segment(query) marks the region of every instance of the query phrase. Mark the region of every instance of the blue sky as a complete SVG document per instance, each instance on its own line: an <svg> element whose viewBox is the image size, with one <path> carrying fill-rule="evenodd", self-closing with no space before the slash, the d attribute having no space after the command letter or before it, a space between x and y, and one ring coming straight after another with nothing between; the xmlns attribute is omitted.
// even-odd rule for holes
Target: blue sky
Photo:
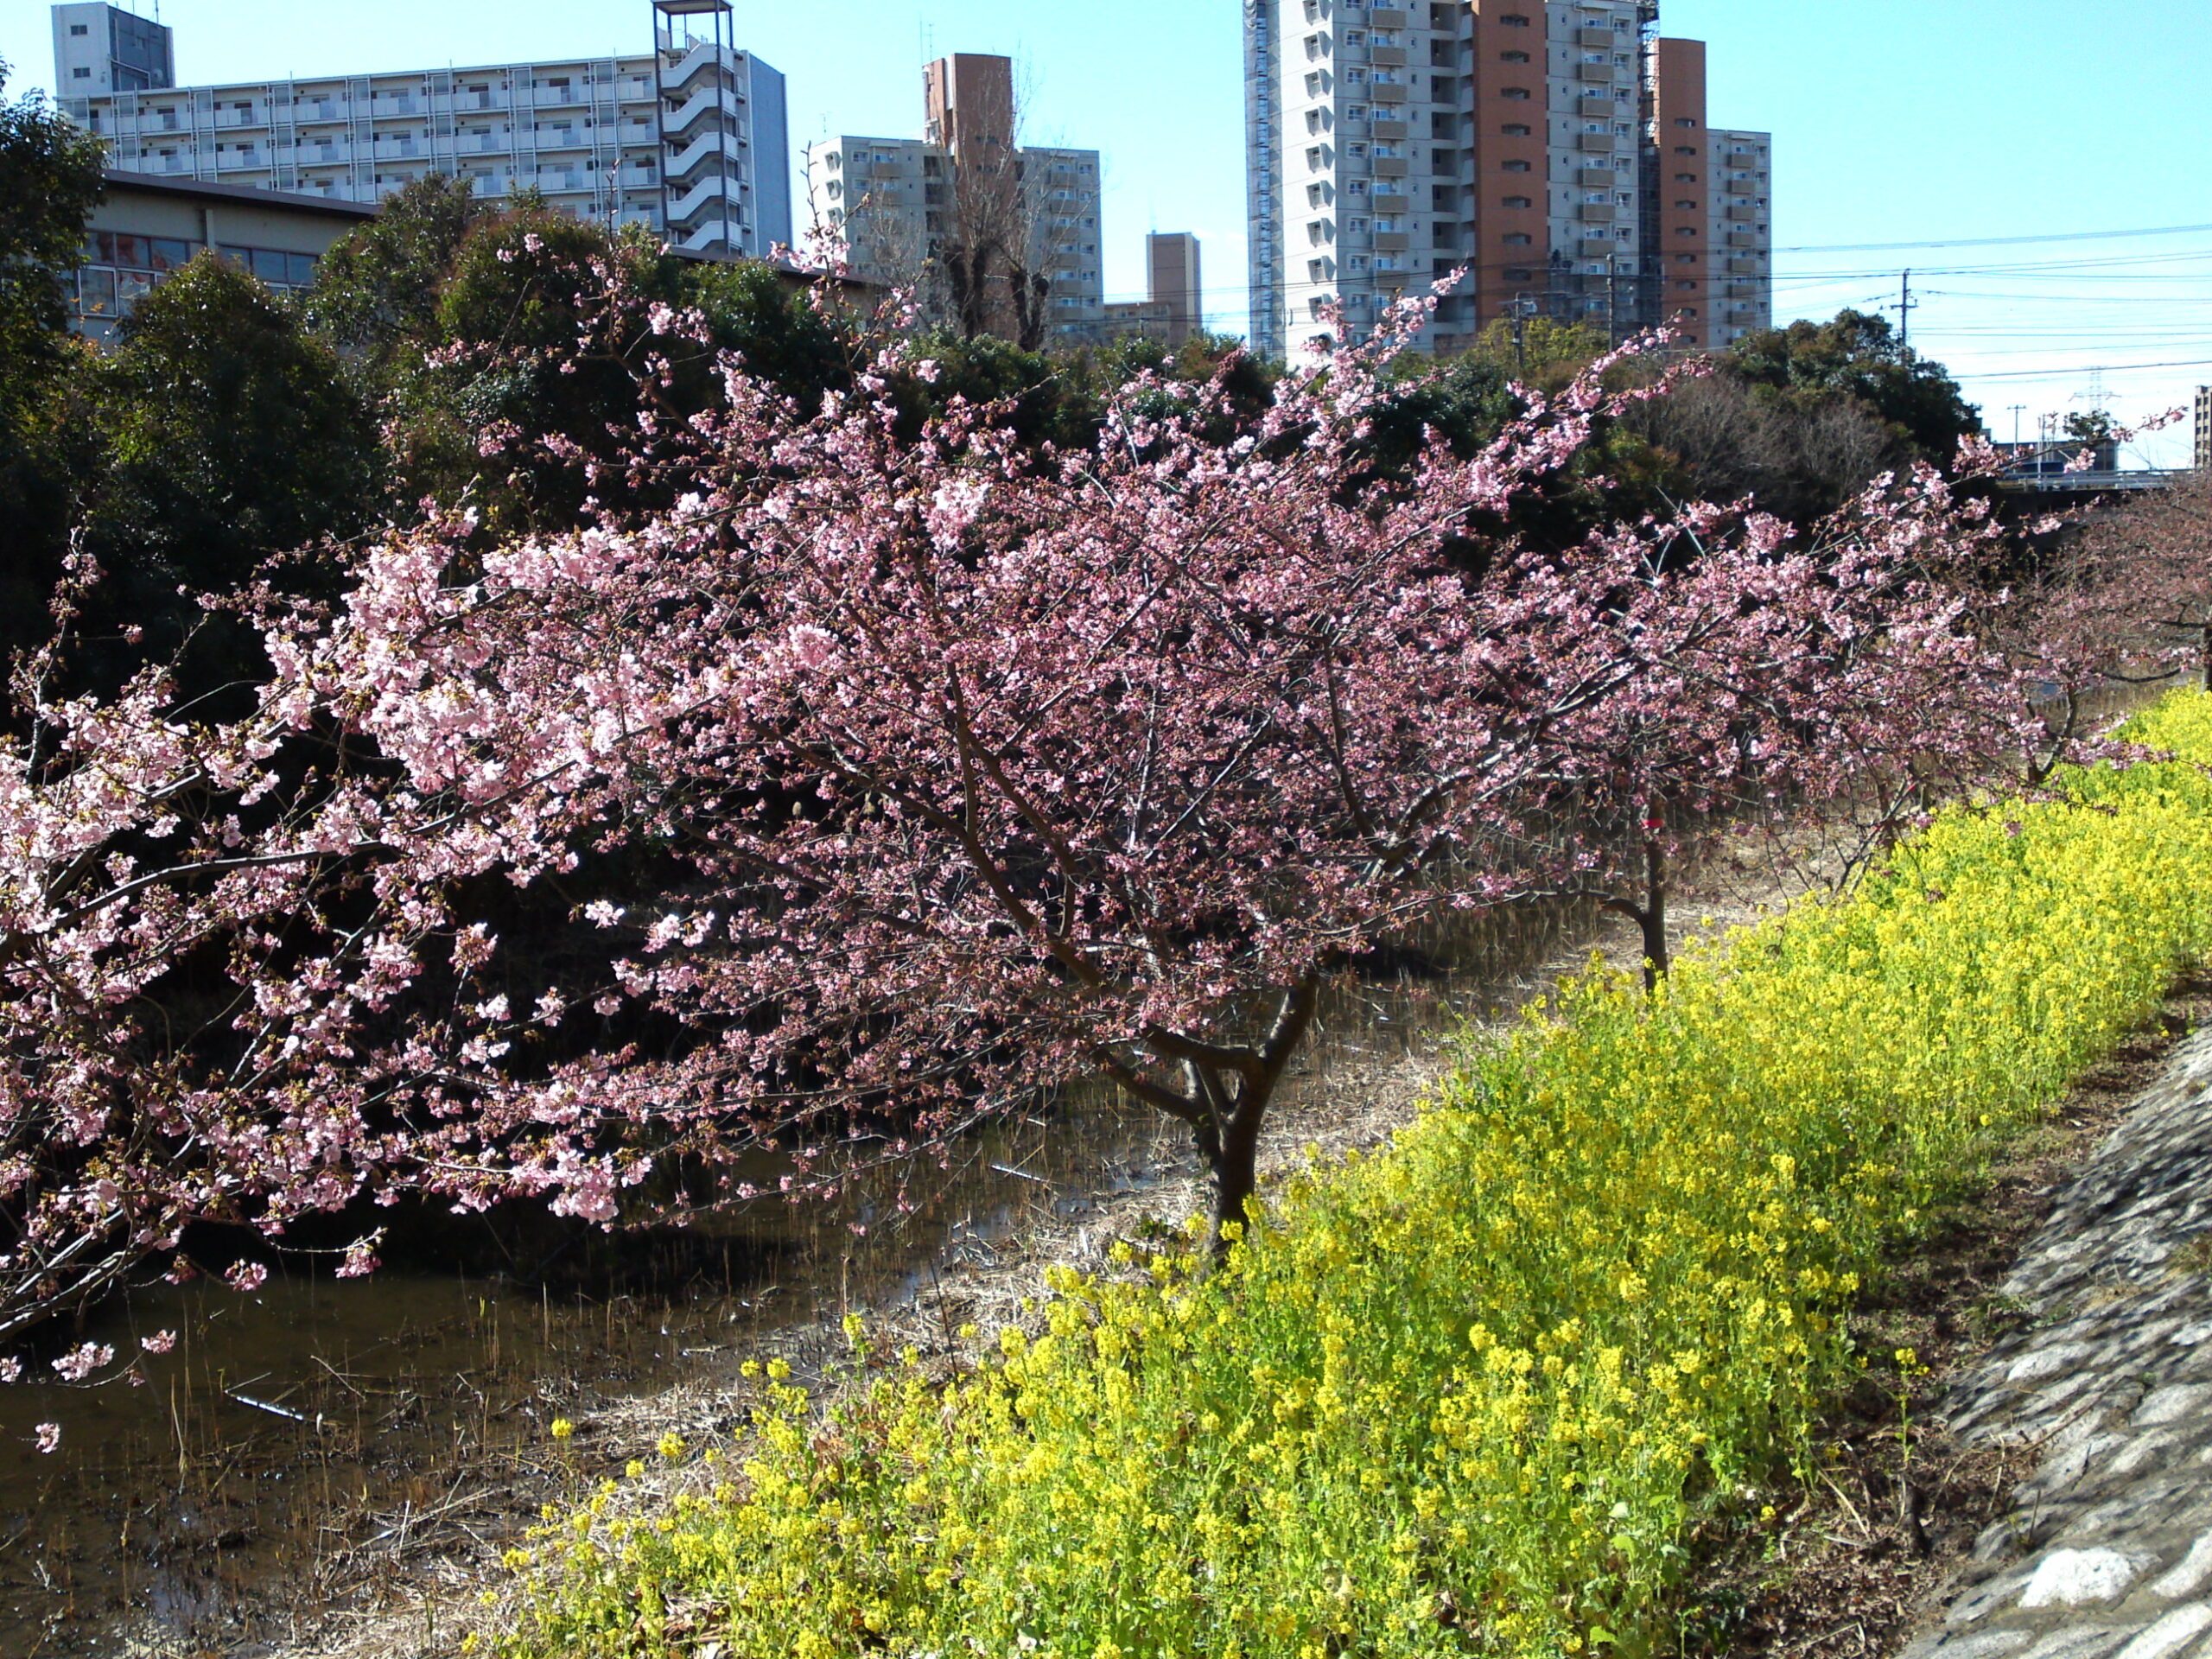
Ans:
<svg viewBox="0 0 2212 1659"><path fill-rule="evenodd" d="M2100 365L2113 410L2125 418L2183 402L2212 360L2212 228L2154 237L1845 251L1865 245L2062 235L2212 224L2205 88L2212 84L2211 0L1664 0L1663 31L1708 41L1713 122L1776 133L1776 237L1777 254L1777 315L1828 315L1843 304L1894 304L1901 270L1916 269L1915 343L1954 367L1999 437L2045 415L2083 407ZM794 148L829 130L904 135L919 125L919 63L950 50L1007 53L1020 61L1032 140L1094 146L1105 152L1107 289L1115 297L1139 292L1146 230L1194 230L1203 238L1208 308L1218 327L1243 326L1242 96L1235 0L834 0L777 6L739 0L739 39L789 77ZM640 50L648 28L646 0L386 0L328 6L274 0L162 0L188 83ZM44 86L51 75L47 7L37 0L0 0L0 55L16 67L13 86ZM2185 454L2184 429L2148 443L2149 460Z"/></svg>

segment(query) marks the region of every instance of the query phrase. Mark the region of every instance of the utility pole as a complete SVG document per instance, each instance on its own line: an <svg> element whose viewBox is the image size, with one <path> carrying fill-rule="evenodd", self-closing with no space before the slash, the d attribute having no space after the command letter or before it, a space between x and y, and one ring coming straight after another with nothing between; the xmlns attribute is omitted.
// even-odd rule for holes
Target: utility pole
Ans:
<svg viewBox="0 0 2212 1659"><path fill-rule="evenodd" d="M2020 442L2020 418L2027 406L2017 404L2008 407L2014 417L2014 430L2013 443L2017 447Z"/></svg>
<svg viewBox="0 0 2212 1659"><path fill-rule="evenodd" d="M1901 349L1910 349L1910 315L1911 310L1917 308L1920 302L1912 297L1909 269L1902 274L1901 296L1898 307L1899 314L1899 341Z"/></svg>

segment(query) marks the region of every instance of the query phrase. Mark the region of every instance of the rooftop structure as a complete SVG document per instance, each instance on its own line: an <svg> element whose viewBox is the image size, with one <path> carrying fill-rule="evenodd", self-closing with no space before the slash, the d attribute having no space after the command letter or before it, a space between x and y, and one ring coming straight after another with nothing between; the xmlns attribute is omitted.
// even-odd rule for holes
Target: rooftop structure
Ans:
<svg viewBox="0 0 2212 1659"><path fill-rule="evenodd" d="M470 180L479 197L496 200L532 188L556 207L610 225L645 224L686 252L762 256L792 236L784 78L728 39L728 0L653 0L653 51L624 56L175 87L168 29L108 3L55 6L56 69L63 110L108 143L111 164L130 171L333 200L372 202L434 171ZM127 85L140 58L159 67Z"/></svg>

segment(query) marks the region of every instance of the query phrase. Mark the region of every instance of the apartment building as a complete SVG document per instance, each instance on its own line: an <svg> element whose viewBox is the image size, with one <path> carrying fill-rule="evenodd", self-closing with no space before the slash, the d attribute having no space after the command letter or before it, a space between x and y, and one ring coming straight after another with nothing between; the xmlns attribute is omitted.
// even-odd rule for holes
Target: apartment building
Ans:
<svg viewBox="0 0 2212 1659"><path fill-rule="evenodd" d="M815 242L865 280L913 289L940 315L1012 338L1062 341L1096 337L1105 318L1100 215L1100 154L1096 150L1020 144L1011 59L963 53L937 60L925 69L925 130L919 138L838 136L809 145L805 157L810 217Z"/></svg>
<svg viewBox="0 0 2212 1659"><path fill-rule="evenodd" d="M107 143L111 165L132 173L370 203L434 171L471 180L479 197L496 200L531 188L557 207L612 225L644 223L687 252L760 257L792 237L784 77L728 38L728 0L657 0L655 50L633 55L180 87L174 85L171 30L110 3L66 3L53 7L59 99L67 114Z"/></svg>
<svg viewBox="0 0 2212 1659"><path fill-rule="evenodd" d="M2212 474L2212 386L2200 386L2196 389L2194 404L2193 460L2195 470L2201 474Z"/></svg>
<svg viewBox="0 0 2212 1659"><path fill-rule="evenodd" d="M1718 346L1765 321L1771 142L1765 134L1713 133L1706 124L1703 44L1659 38L1655 0L1244 0L1253 342L1262 352L1280 355L1332 334L1331 312L1340 308L1346 328L1369 328L1391 301L1465 267L1469 278L1440 304L1420 345L1440 353L1460 348L1497 317L1539 315L1596 323L1618 336L1666 319L1700 345Z"/></svg>

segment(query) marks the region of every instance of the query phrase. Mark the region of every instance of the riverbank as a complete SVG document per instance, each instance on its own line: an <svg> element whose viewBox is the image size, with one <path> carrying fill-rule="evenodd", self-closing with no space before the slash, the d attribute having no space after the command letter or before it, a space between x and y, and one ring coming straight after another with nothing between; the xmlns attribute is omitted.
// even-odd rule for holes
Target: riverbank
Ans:
<svg viewBox="0 0 2212 1659"><path fill-rule="evenodd" d="M517 1652L662 1653L702 1640L823 1652L1022 1635L1048 1651L1294 1651L1316 1641L1413 1653L1453 1651L1471 1627L1517 1651L1646 1644L1663 1637L1700 1530L1728 1522L1777 1467L1806 1465L1821 1401L1857 1373L1834 1325L1867 1271L1926 1236L1930 1214L2084 1067L2113 1051L2209 942L2197 894L2212 853L2203 774L2176 766L2073 780L2086 805L2012 804L1996 813L1947 813L1850 903L1808 907L1722 951L1692 955L1649 1006L1617 975L1573 987L1552 1021L1471 1058L1392 1150L1287 1190L1259 1248L1204 1284L1154 1258L1154 1279L1058 1272L1044 1338L1007 1332L1004 1355L950 1388L912 1358L812 1429L806 1400L786 1381L755 1397L764 1438L742 1483L639 1522L617 1484L542 1541ZM2212 719L2195 699L2169 709L2158 741L2212 753Z"/></svg>

